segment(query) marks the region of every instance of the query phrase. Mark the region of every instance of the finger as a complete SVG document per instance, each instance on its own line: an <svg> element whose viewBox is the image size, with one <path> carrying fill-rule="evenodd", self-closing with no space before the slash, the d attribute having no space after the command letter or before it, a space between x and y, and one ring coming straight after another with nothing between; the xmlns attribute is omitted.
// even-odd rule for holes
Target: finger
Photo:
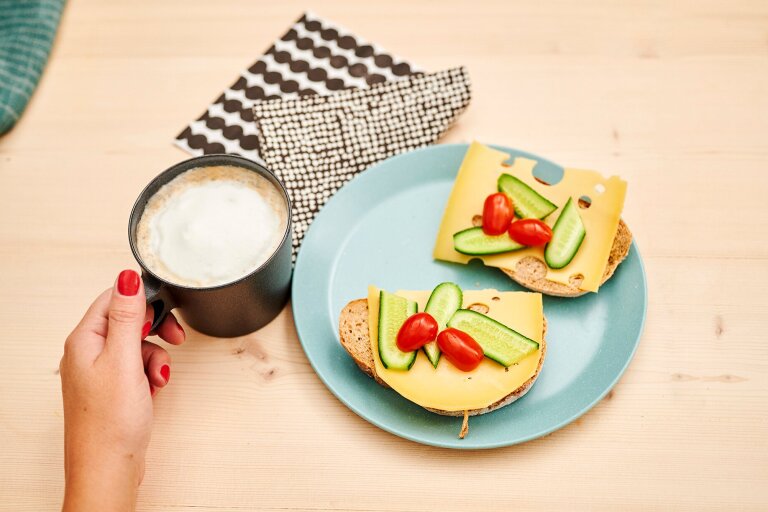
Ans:
<svg viewBox="0 0 768 512"><path fill-rule="evenodd" d="M141 348L142 358L146 375L149 381L150 385L156 388L162 388L169 382L170 374L171 357L165 349L148 341L142 341Z"/></svg>
<svg viewBox="0 0 768 512"><path fill-rule="evenodd" d="M108 288L99 295L89 307L81 320L75 328L77 330L92 332L100 336L105 338L107 334L109 305L112 288Z"/></svg>
<svg viewBox="0 0 768 512"><path fill-rule="evenodd" d="M149 335L154 318L154 310L151 306L147 305L144 317L144 323L142 324L141 339L145 339Z"/></svg>
<svg viewBox="0 0 768 512"><path fill-rule="evenodd" d="M169 313L167 316L156 330L156 334L160 336L164 340L169 343L175 345L181 345L185 340L186 336L184 330L172 313Z"/></svg>
<svg viewBox="0 0 768 512"><path fill-rule="evenodd" d="M95 299L86 312L83 317L67 338L64 347L64 356L61 362L61 367L66 366L66 361L73 357L80 361L91 362L96 359L103 350L107 331L107 313L111 290L106 290Z"/></svg>
<svg viewBox="0 0 768 512"><path fill-rule="evenodd" d="M108 332L105 351L117 355L120 360L129 364L137 364L141 361L140 354L140 345L142 329L146 312L146 304L142 282L138 274L132 270L123 270L117 278L111 295L108 314Z"/></svg>

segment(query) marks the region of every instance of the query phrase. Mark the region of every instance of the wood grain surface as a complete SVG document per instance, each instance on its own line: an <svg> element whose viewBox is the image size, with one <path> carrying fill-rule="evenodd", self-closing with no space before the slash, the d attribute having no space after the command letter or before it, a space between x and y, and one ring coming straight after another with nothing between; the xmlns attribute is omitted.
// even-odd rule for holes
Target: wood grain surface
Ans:
<svg viewBox="0 0 768 512"><path fill-rule="evenodd" d="M624 215L636 236L650 281L648 319L640 347L627 373L603 402L568 427L525 445L489 451L460 452L421 446L384 433L346 409L315 376L298 343L289 307L265 329L241 339L219 340L192 333L186 346L169 348L174 359L171 385L156 398L156 421L138 507L143 511L300 510L410 511L449 510L768 510L768 206L768 3L762 0L441 2L412 0L405 2L323 2L312 9L432 71L464 63L473 78L473 104L444 141L482 140L526 149L565 164L619 174L631 183ZM297 1L70 0L51 60L24 118L0 143L0 511L39 511L59 508L63 489L60 382L57 369L64 339L92 299L125 267L136 268L126 238L127 217L133 201L148 179L186 155L172 145L172 138L308 7Z"/></svg>

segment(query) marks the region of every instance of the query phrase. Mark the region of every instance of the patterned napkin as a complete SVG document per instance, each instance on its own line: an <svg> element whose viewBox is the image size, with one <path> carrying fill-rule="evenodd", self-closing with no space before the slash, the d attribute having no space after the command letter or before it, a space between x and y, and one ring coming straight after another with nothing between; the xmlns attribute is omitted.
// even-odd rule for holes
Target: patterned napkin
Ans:
<svg viewBox="0 0 768 512"><path fill-rule="evenodd" d="M284 181L293 202L293 251L294 259L309 224L326 201L345 183L360 171L389 156L436 142L466 107L470 99L468 75L462 67L427 75L410 63L328 21L310 13L306 13L251 66L195 121L176 137L175 144L194 155L217 153L237 154L264 164Z"/></svg>
<svg viewBox="0 0 768 512"><path fill-rule="evenodd" d="M470 101L469 78L465 68L456 68L431 74L415 75L402 81L379 84L365 90L348 90L328 96L311 95L292 100L273 100L258 102L253 107L262 158L268 167L283 180L293 201L294 257L310 223L323 205L341 186L357 174L379 161L400 153L435 143L465 109Z"/></svg>
<svg viewBox="0 0 768 512"><path fill-rule="evenodd" d="M365 89L377 83L401 80L419 71L411 64L387 52L376 44L369 43L349 31L311 13L305 13L267 52L241 75L230 88L224 91L202 116L192 123L177 136L175 144L193 155L216 153L236 154L263 163L259 156L259 141L251 109L258 100L282 98L291 99L306 95L321 94L325 95L351 88Z"/></svg>

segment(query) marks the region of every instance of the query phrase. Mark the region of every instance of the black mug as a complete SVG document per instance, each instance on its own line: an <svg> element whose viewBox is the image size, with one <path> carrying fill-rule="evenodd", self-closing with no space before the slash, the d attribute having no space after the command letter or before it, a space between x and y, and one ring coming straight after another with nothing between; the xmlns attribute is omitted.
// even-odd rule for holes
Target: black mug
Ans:
<svg viewBox="0 0 768 512"><path fill-rule="evenodd" d="M284 307L289 297L292 270L291 251L291 204L285 188L278 178L260 164L239 156L219 154L196 157L179 163L162 172L147 185L134 204L129 221L129 239L132 252L141 267L147 302L154 310L154 319L150 330L154 331L170 311L177 308L185 322L194 329L204 334L216 337L237 337L253 332L270 322ZM170 282L153 273L144 262L138 250L137 239L137 226L148 200L165 184L180 174L190 169L211 166L234 166L255 172L265 178L281 192L285 202L287 217L286 230L278 247L264 263L248 274L230 283L208 287L190 287Z"/></svg>

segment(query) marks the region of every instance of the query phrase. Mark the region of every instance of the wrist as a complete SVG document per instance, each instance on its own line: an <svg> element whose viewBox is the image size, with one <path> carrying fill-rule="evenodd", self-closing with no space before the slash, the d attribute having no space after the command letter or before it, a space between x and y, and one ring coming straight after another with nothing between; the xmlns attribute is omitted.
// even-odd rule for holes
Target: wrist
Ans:
<svg viewBox="0 0 768 512"><path fill-rule="evenodd" d="M137 491L142 476L143 466L143 454L124 454L93 450L80 450L75 454L67 450L65 461L65 493L63 511L101 511L106 510L125 511L134 511Z"/></svg>

